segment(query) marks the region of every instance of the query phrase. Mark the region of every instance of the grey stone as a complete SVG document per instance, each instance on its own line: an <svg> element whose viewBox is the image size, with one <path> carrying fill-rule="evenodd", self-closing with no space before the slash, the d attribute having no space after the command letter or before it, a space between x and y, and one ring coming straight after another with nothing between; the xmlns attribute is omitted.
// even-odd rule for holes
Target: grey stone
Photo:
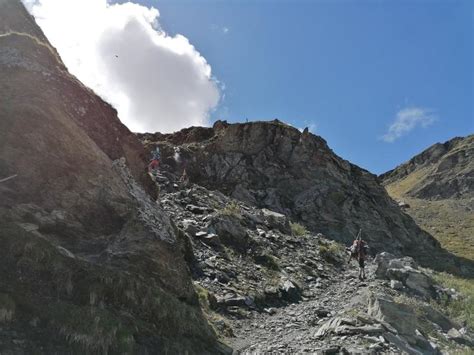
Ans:
<svg viewBox="0 0 474 355"><path fill-rule="evenodd" d="M405 352L410 355L424 355L424 352L420 351L411 346L408 342L399 336L388 332L383 334L383 336L387 342L394 344L400 350Z"/></svg>
<svg viewBox="0 0 474 355"><path fill-rule="evenodd" d="M261 210L261 213L263 217L267 222L269 227L273 229L277 229L286 234L290 234L291 230L288 218L283 214L272 211L265 208Z"/></svg>
<svg viewBox="0 0 474 355"><path fill-rule="evenodd" d="M243 252L247 250L250 244L250 238L245 227L241 223L240 219L238 217L229 215L220 215L213 217L210 223L210 228L214 229L216 233L219 237L222 243L228 246L232 247L241 252Z"/></svg>
<svg viewBox="0 0 474 355"><path fill-rule="evenodd" d="M403 283L397 280L391 280L390 283L390 287L395 290L399 290L403 289Z"/></svg>
<svg viewBox="0 0 474 355"><path fill-rule="evenodd" d="M386 322L395 328L400 333L410 335L414 334L417 327L417 318L411 307L400 303L395 303L392 299L373 296L369 299L368 312L367 310L368 315L380 321Z"/></svg>
<svg viewBox="0 0 474 355"><path fill-rule="evenodd" d="M191 236L195 235L198 232L198 228L195 221L191 219L185 219L181 221L181 225L184 232Z"/></svg>
<svg viewBox="0 0 474 355"><path fill-rule="evenodd" d="M245 306L246 304L246 297L240 296L233 296L235 297L230 296L230 297L217 298L217 305L220 306L226 307L237 306Z"/></svg>
<svg viewBox="0 0 474 355"><path fill-rule="evenodd" d="M377 254L374 260L375 264L376 262L377 268L375 274L377 278L386 279L387 277L386 273L389 266L390 259L391 260L395 258L395 256L394 255L387 252L384 252Z"/></svg>
<svg viewBox="0 0 474 355"><path fill-rule="evenodd" d="M208 208L206 207L198 206L190 204L189 203L186 207L186 211L187 210L195 214L204 214L208 212Z"/></svg>
<svg viewBox="0 0 474 355"><path fill-rule="evenodd" d="M400 258L392 259L389 261L388 268L394 268L398 269L403 268L412 268L417 270L418 266L412 257L402 257L404 258Z"/></svg>
<svg viewBox="0 0 474 355"><path fill-rule="evenodd" d="M463 334L458 330L455 328L451 328L447 333L447 337L452 340L460 344L470 346L474 346L474 342L467 334Z"/></svg>
<svg viewBox="0 0 474 355"><path fill-rule="evenodd" d="M431 298L435 297L435 290L433 286L434 281L427 275L420 272L416 272L412 271L414 272L409 272L405 284L408 288L421 295L427 298Z"/></svg>
<svg viewBox="0 0 474 355"><path fill-rule="evenodd" d="M300 300L301 298L301 292L299 288L296 284L289 280L287 280L283 282L283 283L280 287L280 289L282 294L282 298L288 301L292 302L296 302Z"/></svg>

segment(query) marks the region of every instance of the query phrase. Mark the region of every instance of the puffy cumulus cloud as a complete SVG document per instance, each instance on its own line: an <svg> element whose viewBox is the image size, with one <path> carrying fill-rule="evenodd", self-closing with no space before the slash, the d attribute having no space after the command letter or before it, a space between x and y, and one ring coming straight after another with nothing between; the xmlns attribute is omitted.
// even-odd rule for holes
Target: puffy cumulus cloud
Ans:
<svg viewBox="0 0 474 355"><path fill-rule="evenodd" d="M218 104L220 95L217 81L212 78L210 66L185 36L180 35L170 36L165 33L158 23L159 11L153 7L149 8L135 3L112 4L105 0L22 0L51 42L58 50L65 64L72 74L117 108L121 120L133 131L139 132L152 131L170 132L192 125L208 125L208 114Z"/></svg>
<svg viewBox="0 0 474 355"><path fill-rule="evenodd" d="M433 111L428 109L415 107L411 107L400 110L397 114L394 121L389 127L387 133L380 138L386 142L393 142L403 136L407 134L414 129L419 126L425 128L432 124L436 119Z"/></svg>

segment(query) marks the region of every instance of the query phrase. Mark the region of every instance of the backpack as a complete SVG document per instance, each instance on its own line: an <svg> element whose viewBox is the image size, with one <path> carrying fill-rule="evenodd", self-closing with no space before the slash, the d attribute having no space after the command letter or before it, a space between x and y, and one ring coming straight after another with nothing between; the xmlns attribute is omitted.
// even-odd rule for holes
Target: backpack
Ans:
<svg viewBox="0 0 474 355"><path fill-rule="evenodd" d="M368 250L368 246L366 242L362 240L359 243L358 239L355 243L353 243L350 249L351 253L352 256L357 257L360 255L363 256L367 255Z"/></svg>
<svg viewBox="0 0 474 355"><path fill-rule="evenodd" d="M159 147L155 147L157 148L153 151L151 151L152 156L152 160L158 160L158 162L161 158L161 155Z"/></svg>

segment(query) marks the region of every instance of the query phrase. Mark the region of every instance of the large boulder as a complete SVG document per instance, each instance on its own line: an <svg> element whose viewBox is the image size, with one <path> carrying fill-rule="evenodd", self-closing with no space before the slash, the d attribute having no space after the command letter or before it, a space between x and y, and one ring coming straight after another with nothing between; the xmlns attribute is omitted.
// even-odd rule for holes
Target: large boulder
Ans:
<svg viewBox="0 0 474 355"><path fill-rule="evenodd" d="M301 292L300 288L296 283L291 281L292 280L284 280L280 287L281 294L283 299L290 302L297 302L302 299L301 298Z"/></svg>
<svg viewBox="0 0 474 355"><path fill-rule="evenodd" d="M375 273L377 278L386 279L400 282L407 290L425 298L435 298L437 293L436 294L435 282L428 274L418 268L418 266L414 260L410 257L396 258L391 254L384 252L377 255L375 259L377 266L376 272Z"/></svg>
<svg viewBox="0 0 474 355"><path fill-rule="evenodd" d="M389 334L387 340L397 343L399 342L398 346L406 349L402 349L410 354L435 354L436 350L424 336L419 331L420 327L419 320L413 307L405 304L396 302L388 296L382 297L373 295L370 299L368 306L368 315L380 321L387 323L398 332L395 334ZM404 345L405 341L409 346Z"/></svg>
<svg viewBox="0 0 474 355"><path fill-rule="evenodd" d="M375 273L376 277L381 279L385 279L386 277L387 270L389 266L389 262L394 259L397 258L392 254L387 252L383 252L378 254L375 256L374 261L377 266Z"/></svg>
<svg viewBox="0 0 474 355"><path fill-rule="evenodd" d="M248 235L247 230L243 225L241 219L237 216L226 214L218 214L212 218L208 225L208 230L212 233L217 234L222 244L229 246L240 252L245 252L249 248L251 240Z"/></svg>
<svg viewBox="0 0 474 355"><path fill-rule="evenodd" d="M288 218L283 214L273 211L265 208L261 210L261 215L262 217L265 221L269 228L278 230L286 234L291 234L291 230Z"/></svg>
<svg viewBox="0 0 474 355"><path fill-rule="evenodd" d="M404 283L407 288L420 295L426 298L432 298L436 297L436 290L434 287L434 280L427 275L421 272L413 271L409 271Z"/></svg>

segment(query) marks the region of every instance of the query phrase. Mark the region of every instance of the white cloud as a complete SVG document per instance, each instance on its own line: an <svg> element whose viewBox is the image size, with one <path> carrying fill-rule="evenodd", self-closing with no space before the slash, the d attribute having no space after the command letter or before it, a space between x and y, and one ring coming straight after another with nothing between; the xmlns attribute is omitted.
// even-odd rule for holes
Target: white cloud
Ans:
<svg viewBox="0 0 474 355"><path fill-rule="evenodd" d="M23 0L28 9L32 13L50 41L58 50L65 64L72 74L117 108L120 118L131 130L140 132L149 131L171 132L191 125L208 125L208 112L215 108L220 96L217 81L212 78L210 65L183 35L168 36L161 28L158 22L159 10L129 2L122 4L109 4L107 0Z"/></svg>
<svg viewBox="0 0 474 355"><path fill-rule="evenodd" d="M401 110L397 113L394 121L389 127L388 132L380 138L386 142L393 142L403 136L407 134L415 128L420 126L424 128L432 124L436 119L433 111L429 109L414 107L410 107Z"/></svg>
<svg viewBox="0 0 474 355"><path fill-rule="evenodd" d="M220 26L216 24L211 24L210 28L213 32L214 31L220 32L225 35L226 34L230 31L230 28L229 28L225 26Z"/></svg>

